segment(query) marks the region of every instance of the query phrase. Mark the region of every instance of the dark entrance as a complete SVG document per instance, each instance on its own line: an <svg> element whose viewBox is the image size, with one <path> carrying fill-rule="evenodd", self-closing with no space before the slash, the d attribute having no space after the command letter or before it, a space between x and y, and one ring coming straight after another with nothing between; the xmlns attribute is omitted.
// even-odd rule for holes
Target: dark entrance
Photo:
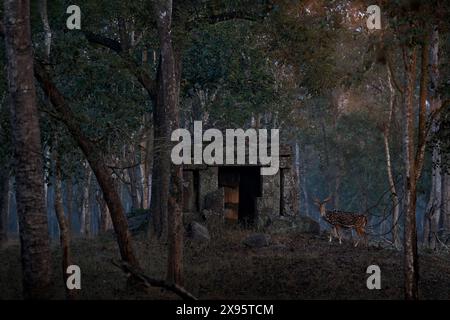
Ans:
<svg viewBox="0 0 450 320"><path fill-rule="evenodd" d="M256 198L261 196L261 185L260 168L256 166L231 166L227 167L219 167L219 187L223 187L225 195L224 213L227 220L232 220L237 221L246 226L253 226L256 220Z"/></svg>

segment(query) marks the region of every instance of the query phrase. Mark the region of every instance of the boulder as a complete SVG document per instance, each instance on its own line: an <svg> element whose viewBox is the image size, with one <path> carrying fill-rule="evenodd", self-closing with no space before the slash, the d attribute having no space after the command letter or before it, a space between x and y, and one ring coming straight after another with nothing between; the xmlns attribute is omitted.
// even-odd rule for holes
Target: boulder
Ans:
<svg viewBox="0 0 450 320"><path fill-rule="evenodd" d="M302 216L298 216L292 217L280 216L276 217L272 217L268 223L267 222L267 227L271 232L280 233L296 232L301 233L320 234L320 226L318 222L308 217Z"/></svg>
<svg viewBox="0 0 450 320"><path fill-rule="evenodd" d="M248 247L253 248L257 248L266 247L270 245L270 241L271 239L269 235L260 233L258 234L254 234L250 235L246 238L243 240L243 244Z"/></svg>
<svg viewBox="0 0 450 320"><path fill-rule="evenodd" d="M297 232L308 233L318 235L320 234L320 223L315 220L311 218L304 216L296 216L294 219L296 227Z"/></svg>
<svg viewBox="0 0 450 320"><path fill-rule="evenodd" d="M187 228L187 236L192 239L194 240L201 241L210 241L210 235L208 229L203 225L195 221L190 223L189 224Z"/></svg>

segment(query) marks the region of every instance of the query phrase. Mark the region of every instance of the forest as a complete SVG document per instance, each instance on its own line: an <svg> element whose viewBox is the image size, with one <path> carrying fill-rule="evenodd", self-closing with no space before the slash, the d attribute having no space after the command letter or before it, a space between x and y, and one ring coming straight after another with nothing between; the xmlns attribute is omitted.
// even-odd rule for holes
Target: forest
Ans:
<svg viewBox="0 0 450 320"><path fill-rule="evenodd" d="M322 299L331 300L450 300L450 1L440 0L126 0L2 0L0 7L0 300L298 300Z"/></svg>

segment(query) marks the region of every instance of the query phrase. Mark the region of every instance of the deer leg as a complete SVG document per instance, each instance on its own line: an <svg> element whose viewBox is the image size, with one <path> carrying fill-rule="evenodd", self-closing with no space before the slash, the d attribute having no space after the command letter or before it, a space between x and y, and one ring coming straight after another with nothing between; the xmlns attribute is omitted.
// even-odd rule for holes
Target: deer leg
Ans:
<svg viewBox="0 0 450 320"><path fill-rule="evenodd" d="M356 227L356 231L358 235L358 239L355 245L356 248L362 238L364 237L364 233L365 234L363 229L357 228Z"/></svg>
<svg viewBox="0 0 450 320"><path fill-rule="evenodd" d="M339 231L339 227L336 226L335 228L337 236L339 240L339 244L342 244L342 236L340 232Z"/></svg>
<svg viewBox="0 0 450 320"><path fill-rule="evenodd" d="M335 228L333 227L334 228L330 230L329 241L331 244L332 240L333 232L335 232Z"/></svg>

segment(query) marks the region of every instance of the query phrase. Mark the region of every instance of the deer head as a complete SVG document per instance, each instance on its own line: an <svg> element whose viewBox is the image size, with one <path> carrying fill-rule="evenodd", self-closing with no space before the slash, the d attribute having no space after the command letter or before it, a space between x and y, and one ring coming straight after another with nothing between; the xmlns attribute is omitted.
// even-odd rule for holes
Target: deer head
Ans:
<svg viewBox="0 0 450 320"><path fill-rule="evenodd" d="M325 216L326 212L326 208L325 207L326 203L330 201L331 199L331 195L321 201L317 198L314 198L313 201L315 205L319 207L319 210L320 214L322 217Z"/></svg>

